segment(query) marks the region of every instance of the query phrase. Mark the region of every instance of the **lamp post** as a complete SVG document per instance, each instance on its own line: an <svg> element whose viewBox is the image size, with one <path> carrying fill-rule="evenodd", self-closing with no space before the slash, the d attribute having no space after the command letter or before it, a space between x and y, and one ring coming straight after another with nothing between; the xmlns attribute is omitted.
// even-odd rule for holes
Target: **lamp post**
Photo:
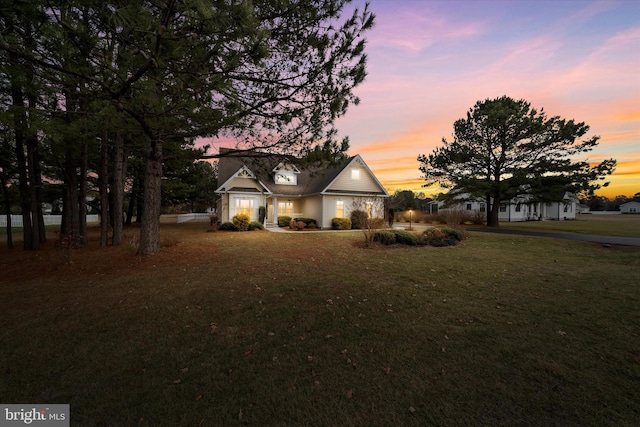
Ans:
<svg viewBox="0 0 640 427"><path fill-rule="evenodd" d="M410 215L410 223L409 230L413 229L412 228L412 209L409 209Z"/></svg>

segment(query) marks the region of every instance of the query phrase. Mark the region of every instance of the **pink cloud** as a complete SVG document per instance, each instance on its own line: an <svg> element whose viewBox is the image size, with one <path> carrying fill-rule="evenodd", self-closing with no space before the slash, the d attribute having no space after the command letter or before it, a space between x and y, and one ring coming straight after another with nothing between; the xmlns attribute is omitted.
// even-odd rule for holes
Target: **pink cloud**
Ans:
<svg viewBox="0 0 640 427"><path fill-rule="evenodd" d="M425 50L439 42L446 41L450 42L462 40L477 36L484 31L485 24L479 21L469 22L470 23L453 22L427 2L424 3L412 3L410 7L399 7L380 9L377 16L377 29L368 39L371 48L391 48L415 54Z"/></svg>

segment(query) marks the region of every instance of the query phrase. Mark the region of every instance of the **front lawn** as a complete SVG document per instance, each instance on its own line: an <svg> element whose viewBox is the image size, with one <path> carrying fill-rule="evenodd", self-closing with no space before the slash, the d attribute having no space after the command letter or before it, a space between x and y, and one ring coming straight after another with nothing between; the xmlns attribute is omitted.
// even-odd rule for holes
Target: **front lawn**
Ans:
<svg viewBox="0 0 640 427"><path fill-rule="evenodd" d="M476 233L456 247L362 247L362 232L297 234L262 231L206 233L207 224L162 225L163 245L160 255L138 259L133 246L98 248L95 236L87 247L65 254L48 242L42 252L0 249L0 368L0 401L7 403L70 403L72 425L260 426L521 425L639 425L640 405L637 393L640 380L640 248L610 248L574 241ZM126 242L135 243L135 230L128 228Z"/></svg>
<svg viewBox="0 0 640 427"><path fill-rule="evenodd" d="M540 221L518 222L509 223L504 221L499 224L503 228L512 228L543 231L552 231L571 232L585 234L591 234L640 238L640 215L610 215L588 214L577 215L576 220L556 221Z"/></svg>

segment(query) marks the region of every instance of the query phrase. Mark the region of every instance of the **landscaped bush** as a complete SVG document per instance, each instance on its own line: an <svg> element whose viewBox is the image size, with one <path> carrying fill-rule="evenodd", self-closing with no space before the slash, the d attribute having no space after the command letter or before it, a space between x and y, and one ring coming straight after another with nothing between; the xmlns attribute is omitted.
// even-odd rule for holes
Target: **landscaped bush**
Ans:
<svg viewBox="0 0 640 427"><path fill-rule="evenodd" d="M291 219L289 224L289 228L292 230L295 230L300 231L306 227L306 225L305 223L301 221L297 221L296 219Z"/></svg>
<svg viewBox="0 0 640 427"><path fill-rule="evenodd" d="M235 226L232 222L225 222L221 224L218 229L224 231L235 231L237 230Z"/></svg>
<svg viewBox="0 0 640 427"><path fill-rule="evenodd" d="M278 216L278 226L280 227L284 227L288 226L292 218L289 216Z"/></svg>
<svg viewBox="0 0 640 427"><path fill-rule="evenodd" d="M409 231L403 230L395 229L393 230L380 230L375 233L374 237L374 241L381 243L381 244L390 245L395 243L408 245L413 246L417 246L422 244L421 239L415 234Z"/></svg>
<svg viewBox="0 0 640 427"><path fill-rule="evenodd" d="M368 228L367 223L369 216L366 211L359 210L355 210L351 212L350 218L352 225L352 229L363 229Z"/></svg>
<svg viewBox="0 0 640 427"><path fill-rule="evenodd" d="M386 230L380 230L375 233L373 241L386 245L390 245L396 243L395 235L393 232Z"/></svg>
<svg viewBox="0 0 640 427"><path fill-rule="evenodd" d="M250 222L250 218L248 215L244 214L236 214L232 219L233 224L239 232L240 231L247 231L249 227Z"/></svg>
<svg viewBox="0 0 640 427"><path fill-rule="evenodd" d="M442 226L440 227L435 227L424 231L422 238L425 244L438 247L455 245L464 239L464 234L462 231L447 227Z"/></svg>
<svg viewBox="0 0 640 427"><path fill-rule="evenodd" d="M338 230L350 230L352 227L351 220L347 218L333 218L331 222L332 226L333 229Z"/></svg>
<svg viewBox="0 0 640 427"><path fill-rule="evenodd" d="M419 237L415 234L409 231L403 230L390 230L395 235L395 239L396 243L404 244L414 246L420 245L421 241Z"/></svg>
<svg viewBox="0 0 640 427"><path fill-rule="evenodd" d="M253 221L249 224L248 229L249 231L258 230L263 230L264 228L263 224L257 221Z"/></svg>
<svg viewBox="0 0 640 427"><path fill-rule="evenodd" d="M299 217L300 218L295 218L295 221L300 222L304 222L307 227L308 227L312 224L316 224L317 227L317 222L315 219L311 218Z"/></svg>

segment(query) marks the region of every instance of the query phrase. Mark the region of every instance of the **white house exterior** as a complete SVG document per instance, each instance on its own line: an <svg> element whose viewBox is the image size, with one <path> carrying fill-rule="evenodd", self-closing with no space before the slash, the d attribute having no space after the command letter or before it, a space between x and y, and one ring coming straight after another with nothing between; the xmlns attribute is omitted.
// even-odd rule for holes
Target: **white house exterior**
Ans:
<svg viewBox="0 0 640 427"><path fill-rule="evenodd" d="M314 218L320 228L330 228L332 219L336 217L349 217L353 208L370 209L370 214L374 217L384 217L383 203L381 201L390 196L363 160L361 156L357 155L349 158L337 165L320 169L300 169L294 165L267 157L259 158L236 155L230 155L219 158L219 186L216 192L220 197L217 208L220 222L230 221L236 214L246 213L253 222L259 219L259 207L264 206L266 210L265 222L267 226L276 225L278 216Z"/></svg>
<svg viewBox="0 0 640 427"><path fill-rule="evenodd" d="M573 193L565 192L560 201L550 202L543 202L535 201L529 196L519 196L507 202L501 203L498 216L500 222L517 222L537 220L571 220L576 218L578 202L577 198ZM455 208L465 210L471 212L479 212L486 215L486 204L484 200L470 198L468 194L461 194L456 199ZM443 206L445 202L439 202L438 207L439 211L454 208L452 207L447 208Z"/></svg>
<svg viewBox="0 0 640 427"><path fill-rule="evenodd" d="M622 204L619 208L621 213L624 214L640 214L640 202L633 201Z"/></svg>

